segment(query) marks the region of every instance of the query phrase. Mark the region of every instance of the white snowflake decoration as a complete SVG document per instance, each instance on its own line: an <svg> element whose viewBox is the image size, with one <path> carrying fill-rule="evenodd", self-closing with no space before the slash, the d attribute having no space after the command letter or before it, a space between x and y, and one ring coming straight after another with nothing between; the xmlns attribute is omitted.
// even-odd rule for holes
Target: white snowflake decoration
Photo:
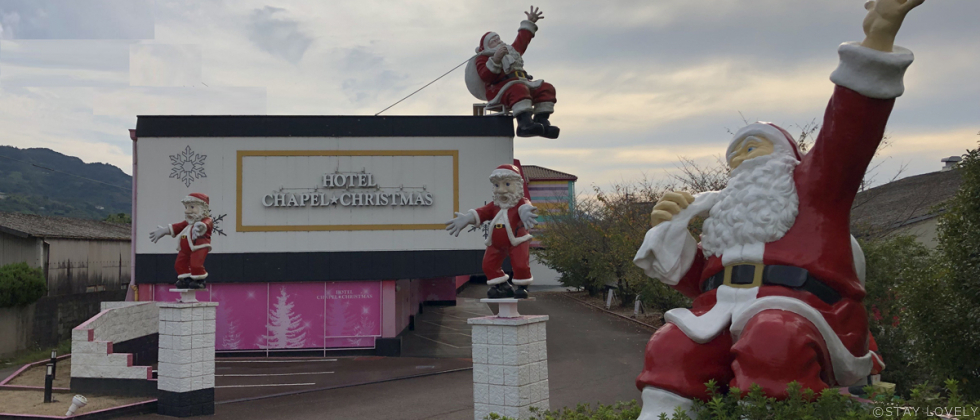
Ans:
<svg viewBox="0 0 980 420"><path fill-rule="evenodd" d="M207 156L193 152L189 145L188 145L183 152L170 156L173 167L169 178L176 178L185 183L185 187L189 187L192 182L196 179L205 178L206 174L204 170L204 163Z"/></svg>

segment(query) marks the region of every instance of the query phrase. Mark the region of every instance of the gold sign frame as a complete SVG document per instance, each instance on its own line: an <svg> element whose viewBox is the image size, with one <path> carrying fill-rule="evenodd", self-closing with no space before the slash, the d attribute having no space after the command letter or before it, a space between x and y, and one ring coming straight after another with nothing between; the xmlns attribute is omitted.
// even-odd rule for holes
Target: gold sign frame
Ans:
<svg viewBox="0 0 980 420"><path fill-rule="evenodd" d="M243 157L288 156L450 156L453 160L453 212L459 212L459 150L332 150L328 151L318 150L237 150L237 185L236 232L279 232L302 231L366 231L389 230L445 230L445 224L376 224L354 225L289 225L267 226L249 226L243 225L242 215L243 209Z"/></svg>

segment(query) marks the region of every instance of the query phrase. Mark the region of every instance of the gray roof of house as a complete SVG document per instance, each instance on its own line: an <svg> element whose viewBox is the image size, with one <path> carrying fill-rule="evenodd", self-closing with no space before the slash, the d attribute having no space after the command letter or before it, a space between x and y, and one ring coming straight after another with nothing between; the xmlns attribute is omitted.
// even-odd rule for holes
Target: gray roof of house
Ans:
<svg viewBox="0 0 980 420"><path fill-rule="evenodd" d="M17 236L27 237L73 239L116 240L131 240L131 225L104 222L95 220L50 216L44 216L16 213L0 212L0 231Z"/></svg>
<svg viewBox="0 0 980 420"><path fill-rule="evenodd" d="M885 233L906 225L937 217L945 211L944 203L955 195L961 185L961 176L959 170L950 170L907 177L890 183L866 190L858 194L851 209L851 230L857 233L866 233L870 231Z"/></svg>

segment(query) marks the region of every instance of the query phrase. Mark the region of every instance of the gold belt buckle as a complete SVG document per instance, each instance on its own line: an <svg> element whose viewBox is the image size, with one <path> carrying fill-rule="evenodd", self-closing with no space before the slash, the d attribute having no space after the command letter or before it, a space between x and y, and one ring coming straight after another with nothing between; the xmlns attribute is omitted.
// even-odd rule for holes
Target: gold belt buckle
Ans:
<svg viewBox="0 0 980 420"><path fill-rule="evenodd" d="M502 224L496 224L493 226L497 229L501 229L505 226Z"/></svg>
<svg viewBox="0 0 980 420"><path fill-rule="evenodd" d="M515 71L515 76L522 79L526 79L527 75L525 71Z"/></svg>
<svg viewBox="0 0 980 420"><path fill-rule="evenodd" d="M726 266L724 270L724 279L723 284L730 287L737 288L751 288L760 287L762 284L762 278L764 266L763 264L737 264L732 266ZM753 281L749 284L733 284L731 279L732 275L732 268L736 266L754 266Z"/></svg>

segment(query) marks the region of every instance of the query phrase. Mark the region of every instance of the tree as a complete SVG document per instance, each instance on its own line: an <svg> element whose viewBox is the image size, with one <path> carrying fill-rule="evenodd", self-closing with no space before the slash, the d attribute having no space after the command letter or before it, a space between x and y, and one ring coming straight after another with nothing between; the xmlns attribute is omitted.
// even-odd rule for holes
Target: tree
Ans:
<svg viewBox="0 0 980 420"><path fill-rule="evenodd" d="M270 320L267 329L269 333L260 337L259 348L300 348L305 347L306 341L306 327L303 322L301 315L293 313L293 309L295 304L289 301L289 296L286 292L285 287L281 287L281 291L274 306L269 312Z"/></svg>
<svg viewBox="0 0 980 420"><path fill-rule="evenodd" d="M21 307L34 303L47 293L47 288L45 279L41 269L30 267L24 262L5 265L0 268L0 308Z"/></svg>
<svg viewBox="0 0 980 420"><path fill-rule="evenodd" d="M910 343L919 362L926 366L939 378L950 377L964 381L963 394L973 399L980 398L980 336L977 326L980 322L980 223L980 148L968 151L957 170L961 171L962 183L958 192L947 204L948 211L939 218L937 262L921 280L905 284L900 290L900 299L904 309L902 322L908 324L912 339Z"/></svg>
<svg viewBox="0 0 980 420"><path fill-rule="evenodd" d="M112 214L108 216L103 219L104 222L123 224L131 224L132 220L130 215L126 213L115 213L117 214Z"/></svg>

